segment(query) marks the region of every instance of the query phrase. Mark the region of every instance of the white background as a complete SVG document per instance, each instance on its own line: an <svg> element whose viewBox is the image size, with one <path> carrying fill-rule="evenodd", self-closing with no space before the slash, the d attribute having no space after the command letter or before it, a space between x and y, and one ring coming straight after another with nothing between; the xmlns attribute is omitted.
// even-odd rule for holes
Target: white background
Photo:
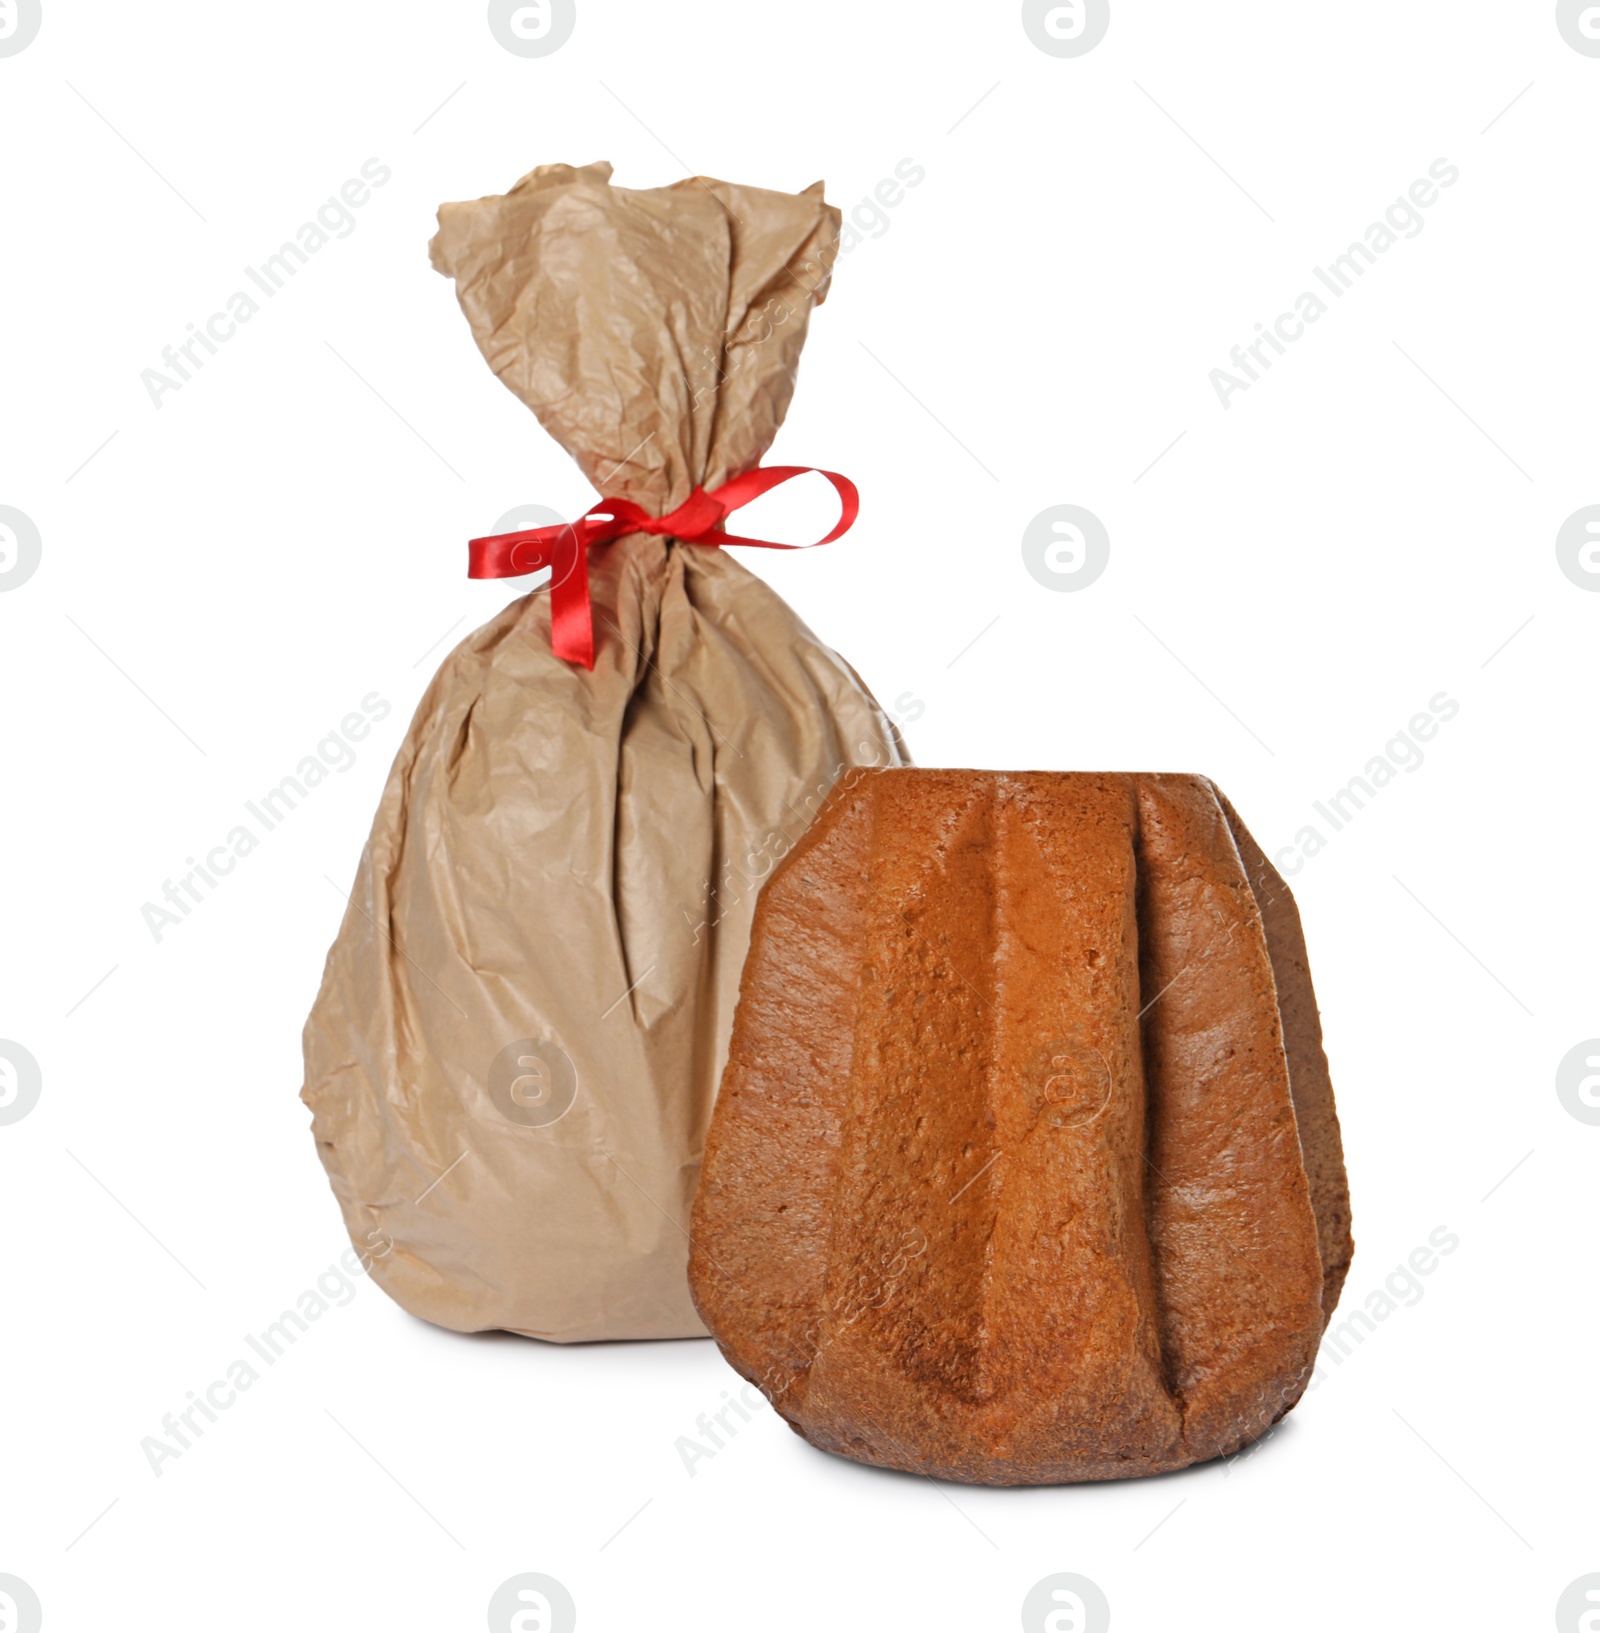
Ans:
<svg viewBox="0 0 1600 1633"><path fill-rule="evenodd" d="M580 2L571 41L543 60L502 50L478 5L46 4L39 38L0 68L0 499L38 525L43 564L0 602L4 788L0 1030L41 1062L37 1109L0 1132L0 1569L32 1584L49 1628L477 1628L503 1579L540 1570L567 1584L582 1628L1007 1628L1042 1575L1073 1570L1100 1584L1118 1629L1548 1627L1562 1589L1600 1564L1595 1488L1595 1183L1600 1137L1557 1100L1556 1063L1600 1028L1595 991L1595 596L1557 569L1557 528L1600 495L1596 466L1595 129L1600 63L1564 43L1549 4L1116 4L1104 43L1076 59L1037 50L1012 6ZM909 157L927 175L840 264L773 459L846 471L865 496L856 530L824 551L752 562L900 715L921 764L1205 771L1274 852L1442 690L1460 713L1296 875L1343 1121L1359 1241L1346 1312L1442 1225L1461 1243L1251 1457L1154 1481L1010 1491L934 1485L825 1457L765 1411L690 1476L676 1445L736 1382L709 1341L567 1348L430 1330L364 1281L159 1479L140 1449L346 1246L299 1100L299 1035L391 755L436 663L509 592L464 581L465 541L518 503L583 510L587 484L485 366L425 249L437 203L502 191L536 163L605 159L634 187L700 172L792 191L820 177L847 212ZM159 945L139 911L374 690L394 705L349 772L334 776ZM157 410L139 378L373 156L394 178L281 294ZM1224 409L1207 378L1442 157L1461 179L1263 378ZM1089 507L1110 531L1110 567L1081 593L1053 593L1024 570L1024 525L1060 503ZM801 538L829 500L768 500L767 524Z"/></svg>

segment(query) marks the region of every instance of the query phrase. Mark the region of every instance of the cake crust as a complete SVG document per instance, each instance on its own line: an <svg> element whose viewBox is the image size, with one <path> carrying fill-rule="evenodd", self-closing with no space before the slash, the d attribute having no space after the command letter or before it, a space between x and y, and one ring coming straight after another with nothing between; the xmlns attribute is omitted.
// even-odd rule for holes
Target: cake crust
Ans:
<svg viewBox="0 0 1600 1633"><path fill-rule="evenodd" d="M862 1462L988 1485L1054 1483L1160 1473L1238 1450L1291 1408L1304 1388L1351 1249L1342 1155L1299 924L1286 888L1208 780L1192 776L906 770L852 775L763 890L693 1217L690 1280L697 1308L729 1360L813 1444Z"/></svg>

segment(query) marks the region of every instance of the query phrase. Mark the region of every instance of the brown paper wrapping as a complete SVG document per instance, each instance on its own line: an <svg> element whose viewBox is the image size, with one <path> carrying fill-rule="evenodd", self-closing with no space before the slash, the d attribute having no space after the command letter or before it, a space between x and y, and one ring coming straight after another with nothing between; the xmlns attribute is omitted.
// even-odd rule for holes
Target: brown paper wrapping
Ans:
<svg viewBox="0 0 1600 1633"><path fill-rule="evenodd" d="M759 888L849 766L905 764L897 733L856 675L775 594L725 552L637 533L590 552L597 652L592 674L552 655L547 591L516 601L452 652L423 698L391 772L305 1034L305 1102L351 1237L385 1290L410 1312L455 1330L506 1329L555 1340L701 1335L685 1278L688 1220ZM823 299L840 223L818 185L794 197L700 178L649 192L611 187L609 165L541 167L504 196L442 207L432 262L452 278L483 355L608 498L630 498L657 515L759 463L787 410L810 308Z"/></svg>

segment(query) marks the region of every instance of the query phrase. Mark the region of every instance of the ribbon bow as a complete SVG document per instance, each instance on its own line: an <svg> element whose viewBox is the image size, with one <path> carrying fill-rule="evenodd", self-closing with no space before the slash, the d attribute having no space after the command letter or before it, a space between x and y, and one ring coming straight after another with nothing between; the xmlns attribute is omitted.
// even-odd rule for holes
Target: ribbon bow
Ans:
<svg viewBox="0 0 1600 1633"><path fill-rule="evenodd" d="M688 544L716 547L730 544L778 549L813 548L721 532L726 516L788 480L814 471L829 480L841 499L841 519L816 545L831 543L852 527L860 509L856 485L839 474L808 467L782 466L751 470L709 493L697 486L682 505L665 516L652 516L630 500L602 500L577 521L469 540L469 578L517 577L551 567L552 648L558 658L594 669L594 641L587 558L588 547L637 532L668 536Z"/></svg>

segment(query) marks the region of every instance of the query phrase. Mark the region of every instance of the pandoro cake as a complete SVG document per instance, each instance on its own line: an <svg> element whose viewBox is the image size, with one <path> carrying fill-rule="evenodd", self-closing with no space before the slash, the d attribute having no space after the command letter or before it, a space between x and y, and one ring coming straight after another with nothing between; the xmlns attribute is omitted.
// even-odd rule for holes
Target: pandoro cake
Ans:
<svg viewBox="0 0 1600 1633"><path fill-rule="evenodd" d="M762 891L692 1222L690 1285L699 1312L730 1362L816 1447L874 1465L981 1484L1059 1483L1160 1473L1237 1451L1297 1403L1351 1258L1350 1213L1339 1131L1298 915L1286 886L1212 783L1192 775L1009 773L900 769L852 774Z"/></svg>

